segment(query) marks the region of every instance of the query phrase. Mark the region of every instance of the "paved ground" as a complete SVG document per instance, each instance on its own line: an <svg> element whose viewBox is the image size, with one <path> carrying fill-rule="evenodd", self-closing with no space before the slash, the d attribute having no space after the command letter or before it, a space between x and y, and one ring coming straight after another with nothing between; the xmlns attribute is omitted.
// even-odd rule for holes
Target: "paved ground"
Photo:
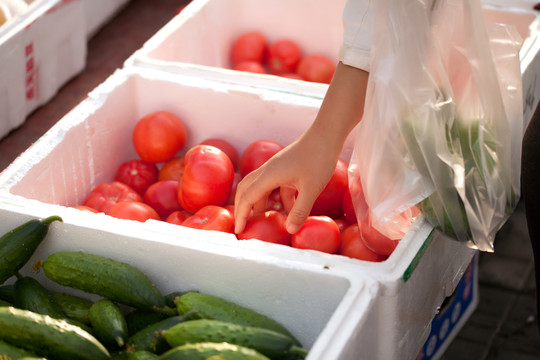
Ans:
<svg viewBox="0 0 540 360"><path fill-rule="evenodd" d="M520 203L515 212L499 233L495 241L495 253L481 253L479 259L479 303L476 310L451 344L442 358L446 360L491 360L495 359L510 360L540 360L540 333L537 325L536 298L532 250L528 236L523 203Z"/></svg>

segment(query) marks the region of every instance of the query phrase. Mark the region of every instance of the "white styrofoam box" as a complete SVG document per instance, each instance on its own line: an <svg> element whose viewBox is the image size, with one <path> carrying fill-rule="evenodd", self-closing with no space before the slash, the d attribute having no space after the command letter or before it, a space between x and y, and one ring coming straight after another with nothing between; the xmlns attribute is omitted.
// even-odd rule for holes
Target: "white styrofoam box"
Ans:
<svg viewBox="0 0 540 360"><path fill-rule="evenodd" d="M87 38L91 38L94 35L122 9L130 0L84 0L84 13L86 21L86 34Z"/></svg>
<svg viewBox="0 0 540 360"><path fill-rule="evenodd" d="M384 262L374 263L253 240L239 241L232 234L192 229L153 220L141 223L80 211L68 207L81 203L92 188L99 183L112 180L119 163L136 157L130 134L137 120L148 113L165 109L180 116L188 128L188 148L208 137L222 137L234 144L241 153L251 141L264 138L287 144L297 138L314 119L322 99L238 84L231 84L146 68L128 67L117 71L91 93L87 99L74 108L0 174L0 207L3 211L0 228L7 229L24 216L60 215L64 220L53 237L57 247L70 247L112 254L137 261L155 276L164 277L156 280L168 291L182 284L189 288L212 291L233 300L258 307L264 312L290 306L286 313L275 313L311 351L308 360L357 359L360 352L373 359L414 358L428 337L431 322L444 298L452 293L475 252L459 243L442 236L420 217L412 226L390 257ZM339 292L324 286L311 287L303 268L338 278ZM275 287L297 293L272 296L264 301L259 294L272 295L268 288ZM344 148L342 156L347 161L352 150L352 133ZM182 267L181 277L171 273L175 266ZM266 274L264 282L258 283L257 274ZM243 283L249 283L248 289L239 289ZM229 278L222 282L221 273ZM199 265L191 267L193 259ZM159 269L163 265L167 275Z"/></svg>
<svg viewBox="0 0 540 360"><path fill-rule="evenodd" d="M126 61L126 65L154 66L202 77L253 84L259 86L320 96L325 93L328 85L284 78L266 74L256 74L230 70L230 49L235 38L245 32L256 30L265 35L269 43L286 38L296 41L306 54L316 53L325 55L336 61L343 34L342 11L346 0L317 0L315 4L310 0L280 1L246 0L192 0L179 14L172 19Z"/></svg>
<svg viewBox="0 0 540 360"><path fill-rule="evenodd" d="M21 125L32 111L49 101L66 82L84 68L86 60L86 39L83 27L84 19L82 2L77 0L40 0L32 3L25 12L17 16L0 28L0 138L13 129Z"/></svg>

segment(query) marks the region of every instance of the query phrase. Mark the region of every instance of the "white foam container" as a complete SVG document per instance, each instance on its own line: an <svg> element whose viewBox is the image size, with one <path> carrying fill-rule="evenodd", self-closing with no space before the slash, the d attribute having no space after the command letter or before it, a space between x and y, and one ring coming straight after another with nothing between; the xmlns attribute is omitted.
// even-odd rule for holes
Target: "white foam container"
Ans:
<svg viewBox="0 0 540 360"><path fill-rule="evenodd" d="M297 92L307 95L323 97L329 85L289 79L266 74L255 74L230 69L230 47L235 38L246 31L257 30L266 35L269 42L284 38L294 39L307 53L321 53L336 61L343 34L342 13L346 0L305 0L283 1L247 0L192 0L183 11L172 19L151 38L124 63L128 66L133 65L165 69L169 71L228 82L244 83L286 92ZM540 47L540 13L533 10L534 0L515 1L511 0L482 0L486 16L494 21L514 26L524 40L520 55L522 66L524 99L525 103L524 115L525 125L530 120L540 98L540 58L538 54Z"/></svg>
<svg viewBox="0 0 540 360"><path fill-rule="evenodd" d="M443 300L452 293L476 252L439 234L420 217L412 226L391 256L385 262L373 263L313 251L301 250L255 240L239 241L231 234L185 228L159 221L136 222L81 211L68 207L81 203L91 189L100 182L111 181L119 164L136 156L129 137L137 119L152 111L168 110L183 118L188 128L188 147L210 136L222 136L242 151L253 139L266 138L286 144L295 139L312 121L322 100L314 97L237 84L231 84L146 68L127 67L118 71L89 94L88 98L74 108L0 174L0 232L4 232L27 219L57 214L64 218L64 223L54 223L49 237L38 250L36 259L61 249L76 249L110 256L136 264L149 274L163 292L191 289L210 292L251 307L280 321L293 332L310 351L309 360L358 359L359 354L368 359L414 359L430 333L430 324ZM349 138L342 154L343 159L349 159L352 144Z"/></svg>
<svg viewBox="0 0 540 360"><path fill-rule="evenodd" d="M50 100L65 83L84 68L86 61L86 33L83 25L85 21L82 0L36 0L22 13L16 16L0 27L0 138L22 124L30 113Z"/></svg>
<svg viewBox="0 0 540 360"><path fill-rule="evenodd" d="M84 4L84 12L86 23L86 35L88 39L94 35L108 22L129 3L129 0L83 0Z"/></svg>

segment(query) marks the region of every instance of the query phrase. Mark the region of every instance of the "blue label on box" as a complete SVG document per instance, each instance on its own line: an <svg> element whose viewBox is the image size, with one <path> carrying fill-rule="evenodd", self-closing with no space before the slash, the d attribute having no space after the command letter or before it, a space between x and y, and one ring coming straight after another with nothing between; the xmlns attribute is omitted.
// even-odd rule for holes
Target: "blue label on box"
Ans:
<svg viewBox="0 0 540 360"><path fill-rule="evenodd" d="M439 354L440 350L447 347L448 343L445 341L450 341L463 324L463 317L471 306L475 306L473 303L476 296L475 292L477 291L475 277L477 269L476 255L475 255L457 286L452 296L448 297L442 305L441 310L432 321L430 334L427 339L416 360L428 360Z"/></svg>

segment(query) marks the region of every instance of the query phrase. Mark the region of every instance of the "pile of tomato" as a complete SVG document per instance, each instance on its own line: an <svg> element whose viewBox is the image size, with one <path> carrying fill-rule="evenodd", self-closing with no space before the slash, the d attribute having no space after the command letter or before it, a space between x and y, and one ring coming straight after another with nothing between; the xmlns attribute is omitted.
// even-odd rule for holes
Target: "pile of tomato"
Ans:
<svg viewBox="0 0 540 360"><path fill-rule="evenodd" d="M132 142L138 157L119 164L113 180L96 185L81 204L75 207L82 210L104 213L117 218L134 220L143 222L149 219L159 220L191 228L220 231L234 234L234 199L236 186L244 176L260 166L285 146L274 141L265 139L254 140L240 155L234 146L223 138L209 138L196 145L186 149L187 131L183 120L170 112L158 111L143 117L137 121L132 133ZM240 240L255 239L302 249L310 249L370 261L384 261L392 252L399 241L389 239L370 226L369 219L358 224L348 184L348 164L340 159L336 165L333 176L314 204L310 216L298 232L292 235L285 230L285 223L287 212L281 200L279 189L274 189L268 200L265 212L250 215L243 231L235 236Z"/></svg>
<svg viewBox="0 0 540 360"><path fill-rule="evenodd" d="M301 47L296 41L286 38L271 42L268 41L265 35L258 31L249 31L242 34L235 39L231 47L231 60L232 68L236 70L265 74L271 74L306 81L324 83L330 83L335 70L335 63L329 58L322 54L305 54Z"/></svg>

